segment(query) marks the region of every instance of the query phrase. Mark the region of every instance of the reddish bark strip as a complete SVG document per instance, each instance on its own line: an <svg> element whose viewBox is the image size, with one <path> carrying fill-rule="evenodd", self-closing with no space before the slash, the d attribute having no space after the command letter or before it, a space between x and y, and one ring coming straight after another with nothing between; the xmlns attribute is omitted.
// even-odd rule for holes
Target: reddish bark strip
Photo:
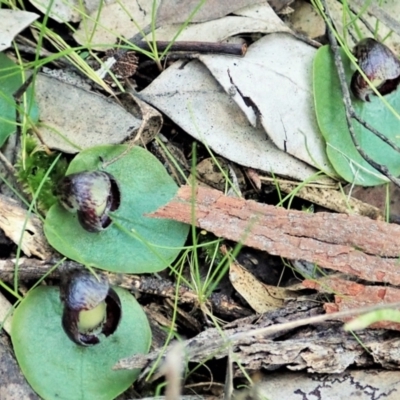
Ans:
<svg viewBox="0 0 400 400"><path fill-rule="evenodd" d="M321 292L330 293L335 293L334 299L336 303L325 303L324 308L327 313L331 313L386 303L400 302L400 289L388 286L371 286L358 283L333 277L331 278L327 277L324 281L322 285L315 281L307 280L301 282L305 288L315 289ZM387 321L381 321L371 325L370 328L379 329L383 329L400 330L400 324L395 322ZM348 321L353 318L345 318L344 321Z"/></svg>
<svg viewBox="0 0 400 400"><path fill-rule="evenodd" d="M187 223L193 223L200 228L213 232L216 236L223 237L272 254L290 259L303 260L315 263L322 267L357 276L368 281L389 283L393 285L400 285L400 226L379 221L374 221L362 216L330 213L318 213L314 214L288 210L247 200L225 196L219 191L197 186L193 200L191 187L183 186L169 203L150 215L154 217L171 219Z"/></svg>

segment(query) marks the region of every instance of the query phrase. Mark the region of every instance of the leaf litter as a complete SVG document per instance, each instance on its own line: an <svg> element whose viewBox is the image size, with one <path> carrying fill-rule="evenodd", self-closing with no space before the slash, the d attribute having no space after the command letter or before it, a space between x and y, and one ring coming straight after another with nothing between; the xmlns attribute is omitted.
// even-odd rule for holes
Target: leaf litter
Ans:
<svg viewBox="0 0 400 400"><path fill-rule="evenodd" d="M317 170L281 151L268 138L263 128L254 128L230 96L226 93L205 67L198 60L189 63L177 62L171 66L145 89L139 93L140 98L149 103L164 113L186 132L201 142L207 144L212 150L236 163L264 171L268 173L272 172L279 175L289 176L298 180L305 180L316 174Z"/></svg>
<svg viewBox="0 0 400 400"><path fill-rule="evenodd" d="M55 78L40 74L36 78L35 87L36 97L40 111L40 125L38 129L43 141L49 148L60 150L67 153L76 153L81 150L104 144L118 144L132 138L141 125L143 115L146 115L146 134L141 137L141 143L146 144L156 136L161 129L162 117L158 112L148 105L128 94L124 98L128 108L124 108L109 98L61 81ZM63 93L62 97L58 93Z"/></svg>
<svg viewBox="0 0 400 400"><path fill-rule="evenodd" d="M148 140L144 138L144 144L153 139L160 129L162 117L149 105L150 111L146 110L142 100L147 101L170 117L179 127L230 161L266 172L302 180L310 179L320 168L334 176L334 172L326 158L321 137L315 126L312 98L310 94L309 66L315 52L314 48L285 33L276 33L262 39L251 46L245 58L241 59L223 56L199 56L200 60L187 63L178 62L166 70L149 86L139 94L140 100L135 99L132 113L119 106L118 110L105 98L94 107L95 119L103 112L102 122L111 119L113 111L117 116L102 135L107 143L119 143L129 137L126 126L133 127L132 133L149 120L156 121ZM263 20L260 10L270 10L269 5L257 6L237 11L236 7L247 5L252 1L229 3L232 8L226 9L226 14L231 13L242 16L229 16L213 21L216 16L223 16L226 3L209 1L214 7L204 9L205 15L193 21L206 21L189 27L183 32L182 40L219 40L245 32L267 32L267 19ZM325 252L340 264L337 268L322 258L310 256L309 260L333 269L357 275L363 279L374 279L378 282L397 282L390 259L381 260L382 254L376 250L376 261L370 258L371 249L366 249L362 261L372 263L364 272L356 259L361 254L348 252L349 259L343 262L343 253L348 251L342 247L328 248L324 238L317 252ZM91 106L73 101L77 109L64 111L59 123L47 130L62 132L75 132L64 141L74 143L73 148L94 146L87 132L98 132L96 125L82 129L86 117L76 117L78 109L91 113ZM240 285L235 288L251 303L252 288L259 283L252 280L247 272L236 268L231 264L231 275L240 275L239 271L244 272L240 282L250 282L244 290ZM291 249L293 257L300 258L306 254L305 248L310 244L302 236L292 240L299 246ZM216 213L214 224L221 226L207 225L207 229L225 237L229 227ZM340 305L341 298L331 306L327 304L325 309L361 305L363 301L363 296ZM177 22L183 13L162 14L159 8L158 20ZM163 26L157 30L158 38L170 39L176 27L168 28ZM339 289L352 296L356 287L345 281ZM270 32L288 32L289 28L278 20ZM48 128L52 123L51 117L41 112L41 123ZM68 112L75 117L76 126L63 124L67 121ZM359 285L364 296L373 296L367 286ZM361 229L375 229L363 220L359 220ZM289 254L282 241L282 248L276 250L278 255ZM102 38L99 43L115 42L115 36ZM161 2L165 12L172 9L170 2ZM118 32L127 37L133 36L132 24L129 22L129 34ZM328 278L325 284L334 288L334 278ZM116 125L119 119L124 119L127 124L121 127ZM244 202L239 213L244 213L249 205ZM205 218L197 220L199 227L204 227ZM266 311L257 304L252 308L261 312ZM148 112L154 112L155 117L142 117ZM85 104L94 104L94 94ZM240 235L232 237L234 241L242 242ZM125 96L124 105L129 102L130 94ZM50 105L43 101L41 111ZM252 240L257 236L250 230L249 235ZM44 129L44 136L49 143L48 134ZM49 147L66 149L65 145ZM77 97L86 97L79 90ZM383 287L376 286L378 295ZM122 26L126 22L120 15ZM141 26L145 26L148 21L143 20ZM82 36L89 35L91 31L86 31ZM270 252L269 246L261 248ZM222 199L229 205L230 199ZM227 207L230 214L235 210ZM323 292L322 287L313 287ZM289 211L287 217L294 217ZM110 10L105 4L106 13ZM114 138L109 140L108 133ZM275 351L276 355L284 350ZM261 85L259 76L263 77Z"/></svg>
<svg viewBox="0 0 400 400"><path fill-rule="evenodd" d="M326 156L324 141L319 131L315 115L312 89L312 64L315 53L315 49L287 33L276 33L265 36L250 46L245 57L240 59L235 59L220 55L202 55L198 58L203 62L227 92L237 89L233 98L245 114L253 126L261 125L267 134L279 149L331 175L336 175Z"/></svg>
<svg viewBox="0 0 400 400"><path fill-rule="evenodd" d="M4 50L11 46L13 40L21 31L27 27L40 16L35 13L24 11L16 10L0 9L0 18L1 22L0 29L0 51Z"/></svg>

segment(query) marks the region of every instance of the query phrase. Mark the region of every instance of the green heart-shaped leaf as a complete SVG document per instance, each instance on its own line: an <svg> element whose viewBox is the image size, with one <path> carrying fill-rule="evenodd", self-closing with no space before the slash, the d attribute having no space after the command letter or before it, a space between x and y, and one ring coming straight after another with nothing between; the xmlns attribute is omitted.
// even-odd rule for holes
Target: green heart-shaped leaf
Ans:
<svg viewBox="0 0 400 400"><path fill-rule="evenodd" d="M121 322L114 334L103 338L99 344L89 347L78 346L68 338L61 325L62 311L62 304L59 297L59 289L55 287L41 286L30 291L16 310L13 317L11 335L15 353L21 369L27 380L34 390L43 398L47 400L111 400L128 388L139 374L139 370L123 370L115 371L111 368L122 358L135 354L148 352L151 341L151 333L147 318L141 307L130 293L120 288L114 288L121 300L122 312Z"/></svg>
<svg viewBox="0 0 400 400"><path fill-rule="evenodd" d="M319 126L327 144L327 155L333 166L339 175L349 182L364 186L371 186L386 183L388 180L372 167L360 156L353 143L346 123L345 110L338 75L334 64L333 55L329 46L323 46L318 50L314 60L314 84L315 107ZM369 103L356 99L352 96L353 106L359 116L398 145L400 145L400 121L385 105L379 97L371 94ZM353 124L358 141L364 151L376 162L387 167L394 176L400 175L399 153L394 150L354 120ZM399 112L400 108L400 89L384 97L391 106ZM350 61L343 52L342 56L348 87L353 73Z"/></svg>
<svg viewBox="0 0 400 400"><path fill-rule="evenodd" d="M189 226L175 221L151 218L145 216L168 202L176 194L177 186L159 161L149 152L139 147L134 147L128 154L108 166L105 170L114 176L119 184L121 192L121 204L118 210L111 215L115 223L100 233L90 233L83 229L79 223L76 214L71 214L58 204L52 207L47 214L44 229L48 241L56 250L69 258L84 264L115 272L137 273L154 272L164 269L176 258L187 237ZM67 171L67 175L78 172L98 170L101 166L101 160L110 160L122 153L126 146L100 146L83 151L72 161Z"/></svg>
<svg viewBox="0 0 400 400"><path fill-rule="evenodd" d="M16 106L13 95L23 84L21 74L21 67L17 65L3 53L0 53L0 148L11 134L15 132L16 128ZM27 110L32 121L34 122L38 122L38 108L36 102L32 101L33 93L30 87L26 92L28 103Z"/></svg>

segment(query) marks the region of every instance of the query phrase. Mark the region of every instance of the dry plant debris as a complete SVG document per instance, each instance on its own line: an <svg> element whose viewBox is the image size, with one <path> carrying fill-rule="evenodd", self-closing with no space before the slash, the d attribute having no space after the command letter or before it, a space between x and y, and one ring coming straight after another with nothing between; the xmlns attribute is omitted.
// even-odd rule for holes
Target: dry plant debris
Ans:
<svg viewBox="0 0 400 400"><path fill-rule="evenodd" d="M329 294L333 301L323 304L289 300L294 295L285 288L278 288L262 283L235 260L230 260L230 279L235 289L261 317L252 315L250 310L221 293L214 293L201 305L197 292L182 285L178 289L170 279L107 273L111 284L163 300L162 304L150 303L146 308L159 335L153 353L120 361L118 368L143 368L145 375L159 355L166 336L161 327L169 327L169 319L162 313L173 308L177 316L173 329L183 320L187 329L200 333L182 344L189 361L198 362L227 357L229 361L238 359L247 371L256 372L286 366L290 369L322 373L343 373L349 366L368 367L379 364L384 368L398 368L400 343L394 331L364 331L356 338L341 330L342 322L326 322L335 319L345 321L359 307L400 302L400 275L397 271L400 246L396 241L400 227L382 222L382 211L343 197L329 198L332 191L324 192L317 188L297 190L296 196L347 214L309 213L287 210L228 196L208 188L183 186L171 202L154 213L152 217L172 219L199 227L217 235L293 261L305 261L340 273L317 280L305 279L302 287ZM311 64L315 51L311 40L300 41L272 10L281 10L293 0L272 0L267 3L256 0L219 1L209 0L180 37L184 40L221 40L244 32L273 33L250 47L247 57L240 59L223 56L199 56L200 61L177 63L162 73L160 78L137 96L131 91L118 97L118 101L125 109L105 98L94 107L95 94L73 87L78 94L74 100L67 101L66 85L45 77L38 74L36 91L41 103L41 121L50 126L56 114L42 98L55 95L50 101L61 114L59 123L51 128L78 135L67 138L78 146L49 145L67 152L91 146L104 138L105 143L118 143L131 136L132 145L149 143L159 132L163 123L161 114L141 99L152 103L175 121L176 125L231 161L270 173L306 180L321 167L332 173L315 120L310 85ZM44 259L25 258L0 260L0 279L9 282L14 281L16 267L21 281L41 278L57 261L41 235L41 222L25 212L0 194L0 226L28 257L32 255ZM155 24L158 39L170 40L181 22L187 18L197 1L182 2L177 11L176 1L160 1ZM291 54L300 49L305 51L298 57L300 78L287 72L279 86L284 96L282 103L271 113L277 99L270 95L276 88L276 76L284 64L292 71ZM126 15L111 14L120 4L111 1L102 8L109 24L116 17L122 30L118 34L129 37L134 33ZM237 320L220 329L206 329L201 333L203 320L191 311L199 311ZM137 54L118 50L114 55L128 57L129 72L112 70L121 81L136 72ZM82 17L64 2L66 14L60 15L56 6L49 15L61 23L70 18L76 22ZM151 14L150 2L140 10L137 3L131 3L140 26L145 27ZM396 31L400 24L388 18L386 4L384 10L373 5L370 9ZM260 88L268 93L268 103L253 82L272 71L267 80L273 85ZM364 376L341 375L341 380L359 388ZM283 43L293 47L275 71L271 66L283 52ZM325 394L318 379L316 389L305 385L301 395ZM59 279L64 268L77 267L76 263L66 261L60 268L49 275L49 279ZM382 322L373 327L400 331L400 324ZM261 192L261 180L254 169L246 173ZM387 389L372 392L389 398L394 384L392 379ZM305 96L290 103L287 94L305 91ZM2 301L0 322L12 305ZM93 16L98 14L96 0L86 8ZM260 71L253 65L260 62L259 54L268 55ZM318 30L308 37L318 36L324 27L318 15ZM94 37L101 42L114 41L116 35L101 37ZM296 189L294 185L282 184L280 190L290 192ZM7 345L0 336L0 360ZM82 127L90 115L94 117L85 133ZM240 176L229 162L229 176ZM352 5L357 12L364 6L355 0ZM79 30L75 38L85 41L87 37ZM240 370L234 366L231 376L242 376ZM302 19L297 26L301 31L308 31ZM181 353L172 363L179 366L183 357ZM221 174L220 190L225 189L225 177ZM45 80L50 80L49 90L41 88ZM373 221L352 213L360 213L380 221ZM10 395L0 386L0 398ZM87 106L79 102L88 94ZM336 316L324 315L336 311L343 312ZM69 102L75 107L71 110L65 107ZM278 386L286 378L278 376ZM247 49L240 41L239 48ZM283 87L288 80L293 84ZM266 393L273 394L271 386ZM78 118L77 109L83 114Z"/></svg>
<svg viewBox="0 0 400 400"><path fill-rule="evenodd" d="M256 394L260 398L264 397L270 399L298 400L302 395L304 399L311 399L318 395L320 399L340 399L357 398L357 400L368 400L382 398L386 400L398 400L398 393L399 377L397 371L385 371L375 369L371 370L355 370L329 376L325 375L312 375L302 372L296 373L284 372L280 372L260 374L257 384L253 387L250 393Z"/></svg>
<svg viewBox="0 0 400 400"><path fill-rule="evenodd" d="M53 252L48 243L43 233L41 220L36 215L28 213L25 208L19 205L17 201L0 194L0 227L10 239L14 241L15 244L20 245L22 250L28 257L33 255L41 259L48 259L52 256ZM21 232L25 232L24 233L21 238Z"/></svg>
<svg viewBox="0 0 400 400"><path fill-rule="evenodd" d="M252 316L237 320L225 326L223 332L218 328L210 328L183 342L186 360L200 363L212 359L219 359L227 356L231 351L248 373L264 370L273 370L284 365L293 370L307 370L307 372L332 374L342 373L350 366L370 367L377 363L388 369L399 366L400 339L396 333L391 334L383 330L364 330L356 336L341 329L342 324L337 322L327 322L329 318L336 319L335 316L324 315L320 306L314 302L290 302L284 308L266 313L260 316ZM146 375L160 355L160 351L156 350L146 355L138 355L124 359L118 362L114 369L126 369L143 368L142 377ZM242 371L235 367L234 376L242 376ZM158 373L152 378L157 379ZM166 350L171 349L171 344Z"/></svg>
<svg viewBox="0 0 400 400"><path fill-rule="evenodd" d="M397 240L400 233L400 226L379 221L374 221L362 216L341 214L321 213L312 214L280 208L237 198L228 197L215 190L201 187L182 186L172 201L152 214L155 218L168 218L187 223L193 223L200 228L213 232L216 236L223 237L266 252L292 260L302 260L373 283L382 283L395 286L400 286L400 275L398 267L398 256L400 252L400 245ZM358 289L358 297L351 303L338 297L337 303L346 304L332 309L344 309L364 304L370 304L371 292L363 286L364 290ZM376 288L376 304L396 301L397 289L386 287ZM337 281L332 280L332 292L336 293L334 288ZM330 287L331 280L324 282L324 287ZM338 295L342 293L339 287L337 291ZM345 294L350 292L346 287Z"/></svg>
<svg viewBox="0 0 400 400"><path fill-rule="evenodd" d="M117 144L134 137L142 123L145 122L144 130L148 133L141 137L140 143L146 143L154 138L160 130L162 125L162 118L159 112L131 94L123 94L125 109L114 101L101 95L83 89L43 74L37 74L35 86L35 92L40 112L40 120L42 124L39 130L43 141L49 148L60 150L67 153L76 153L80 150L103 144Z"/></svg>
<svg viewBox="0 0 400 400"><path fill-rule="evenodd" d="M17 34L28 26L40 16L35 13L24 11L16 10L0 9L0 20L2 21L0 29L0 51L4 50L11 46L13 40Z"/></svg>

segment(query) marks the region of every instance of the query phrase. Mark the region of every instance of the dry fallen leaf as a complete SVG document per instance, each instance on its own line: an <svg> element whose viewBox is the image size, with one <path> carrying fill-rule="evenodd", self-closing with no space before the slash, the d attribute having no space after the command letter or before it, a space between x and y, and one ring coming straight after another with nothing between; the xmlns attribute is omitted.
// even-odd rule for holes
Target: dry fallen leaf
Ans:
<svg viewBox="0 0 400 400"><path fill-rule="evenodd" d="M290 28L278 17L269 5L265 4L248 7L237 11L232 15L206 22L193 24L189 24L179 35L179 41L203 41L218 42L242 33L262 33L285 32L291 32ZM173 39L181 27L179 24L161 26L156 32L157 39L168 41ZM151 34L149 34L147 39L151 39Z"/></svg>
<svg viewBox="0 0 400 400"><path fill-rule="evenodd" d="M46 145L50 148L69 153L75 153L83 149L103 144L118 144L128 139L141 126L141 120L124 109L113 100L96 94L66 83L59 80L39 73L35 82L36 99L40 112L40 125L38 129Z"/></svg>
<svg viewBox="0 0 400 400"><path fill-rule="evenodd" d="M122 8L120 1L116 2L102 4L100 13L97 9L87 14L82 16L82 21L79 27L73 35L74 39L82 45L89 46L93 49L104 50L104 46L112 47L115 43L117 39L123 37L130 38L139 32L138 27L143 28L147 26L151 23L153 1L145 1L141 2L135 1L125 1Z"/></svg>
<svg viewBox="0 0 400 400"><path fill-rule="evenodd" d="M257 4L261 4L265 2L261 0L207 0L204 3L196 13L191 20L193 22L204 22L220 18L242 8ZM176 0L162 0L157 11L157 21L163 24L167 23L169 24L182 23L186 21L199 4L199 0L189 0L177 2Z"/></svg>
<svg viewBox="0 0 400 400"><path fill-rule="evenodd" d="M0 52L11 46L12 41L18 33L27 27L39 17L39 15L35 13L17 10L0 9Z"/></svg>
<svg viewBox="0 0 400 400"><path fill-rule="evenodd" d="M294 11L289 17L288 21L290 26L293 30L301 33L313 39L320 37L324 35L326 30L325 22L322 17L311 4L303 0L297 0L293 5Z"/></svg>
<svg viewBox="0 0 400 400"><path fill-rule="evenodd" d="M242 33L265 33L291 31L277 16L269 5L262 1L246 0L243 4L265 3L239 9L230 3L229 9L235 9L235 15L229 15L225 17L214 19L200 18L202 22L197 21L196 16L192 21L197 23L190 23L179 34L178 41L220 41ZM102 50L107 43L111 46L121 36L130 38L139 33L139 27L142 29L150 26L152 13L152 2L141 4L134 2L128 2L122 7L117 3L103 5L99 16L98 9L85 18L74 35L75 40L82 45L89 45L95 49ZM165 17L161 22L157 19L157 28L154 35L157 39L166 41L174 39L181 27L182 13L176 10L181 4L186 10L188 2L181 2L177 5L175 1L175 7L164 6L173 14ZM212 8L204 7L205 12L218 13L220 7ZM153 32L146 36L153 41ZM170 19L167 23L164 22L166 17ZM134 15L135 24L131 22ZM211 2L206 2L206 6Z"/></svg>
<svg viewBox="0 0 400 400"><path fill-rule="evenodd" d="M45 14L48 14L50 18L60 23L71 22L77 22L81 20L81 16L80 8L81 4L78 0L30 0L31 4Z"/></svg>
<svg viewBox="0 0 400 400"><path fill-rule="evenodd" d="M230 281L237 292L245 299L252 309L258 313L263 313L269 311L271 311L283 306L285 297L288 293L285 289L263 284L263 283L258 280L248 271L235 261L230 261L229 277Z"/></svg>
<svg viewBox="0 0 400 400"><path fill-rule="evenodd" d="M285 300L292 299L298 296L295 292L293 288L289 289L285 288L266 284L260 281L237 261L231 259L230 262L229 277L230 281L237 292L244 298L254 311L258 313L264 313L270 311L276 310L284 305ZM220 249L222 254L226 255L229 252L224 244Z"/></svg>
<svg viewBox="0 0 400 400"><path fill-rule="evenodd" d="M252 127L243 113L228 94L226 94L207 69L198 60L188 63L180 61L175 63L166 70L145 89L138 96L164 113L186 132L200 141L205 143L214 151L229 160L248 167L279 175L290 176L297 180L304 180L315 174L316 170L277 148L267 136L263 129Z"/></svg>
<svg viewBox="0 0 400 400"><path fill-rule="evenodd" d="M222 55L200 55L199 58L207 67L225 90L238 105L245 114L251 124L255 127L261 124L268 136L279 149L333 176L337 175L329 162L326 154L325 143L318 127L314 107L314 100L312 86L312 65L316 49L287 33L275 33L264 37L253 44L249 47L245 57L241 58L235 58Z"/></svg>

